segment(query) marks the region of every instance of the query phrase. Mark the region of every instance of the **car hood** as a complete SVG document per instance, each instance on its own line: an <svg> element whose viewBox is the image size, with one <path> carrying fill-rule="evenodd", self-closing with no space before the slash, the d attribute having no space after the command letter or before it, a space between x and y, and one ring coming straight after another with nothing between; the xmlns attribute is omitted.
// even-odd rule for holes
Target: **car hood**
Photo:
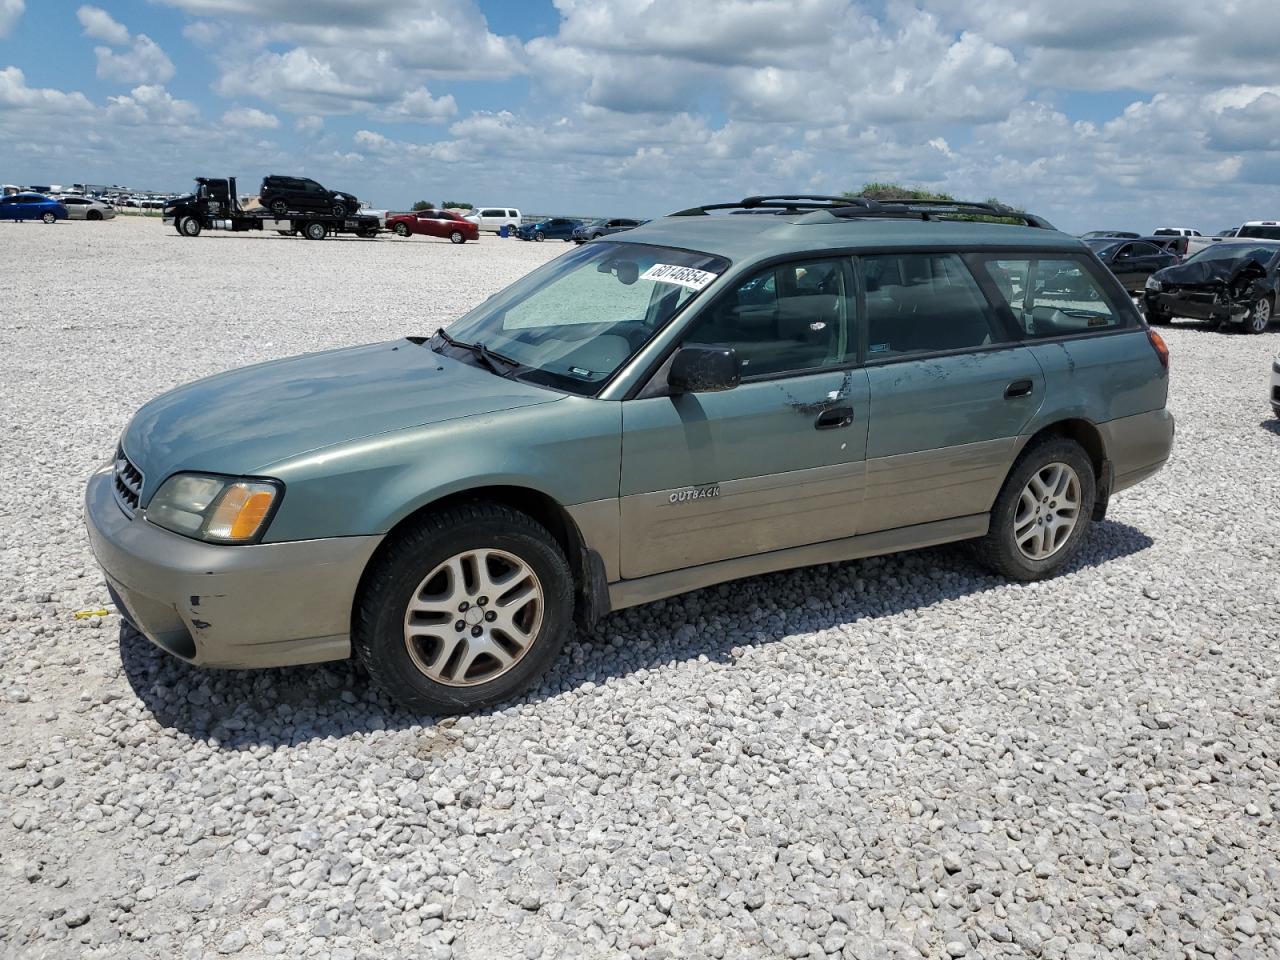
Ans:
<svg viewBox="0 0 1280 960"><path fill-rule="evenodd" d="M126 454L144 474L143 503L168 475L185 469L237 475L265 473L272 464L321 448L407 428L559 400L556 392L502 378L484 369L437 354L416 341L403 340L305 355L225 372L170 391L141 407L127 428L122 441Z"/></svg>
<svg viewBox="0 0 1280 960"><path fill-rule="evenodd" d="M1153 274L1153 278L1162 282L1182 286L1214 286L1220 284L1229 284L1243 277L1265 274L1263 269L1253 258L1242 258L1234 260L1194 260L1162 269Z"/></svg>

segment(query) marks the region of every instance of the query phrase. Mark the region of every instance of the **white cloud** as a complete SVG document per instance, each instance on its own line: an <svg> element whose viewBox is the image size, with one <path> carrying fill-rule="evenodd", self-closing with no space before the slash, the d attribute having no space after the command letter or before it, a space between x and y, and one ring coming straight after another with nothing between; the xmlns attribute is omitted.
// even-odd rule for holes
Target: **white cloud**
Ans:
<svg viewBox="0 0 1280 960"><path fill-rule="evenodd" d="M120 54L108 47L95 47L98 77L127 84L167 83L174 76L175 68L172 62L160 47L145 34L135 36L132 46Z"/></svg>
<svg viewBox="0 0 1280 960"><path fill-rule="evenodd" d="M416 90L408 91L382 112L383 118L394 121L439 122L452 118L458 113L456 102L452 94L434 98L424 85Z"/></svg>
<svg viewBox="0 0 1280 960"><path fill-rule="evenodd" d="M295 129L301 133L310 134L318 133L324 129L324 121L322 117L315 115L306 115L296 118L294 125Z"/></svg>
<svg viewBox="0 0 1280 960"><path fill-rule="evenodd" d="M70 114L91 112L94 108L88 99L79 92L69 93L52 89L31 88L27 86L24 72L15 65L0 69L0 105L12 111L38 111L43 113Z"/></svg>
<svg viewBox="0 0 1280 960"><path fill-rule="evenodd" d="M130 91L129 95L108 97L107 118L112 121L129 125L175 126L193 122L199 118L199 109L189 101L174 98L161 85L139 85Z"/></svg>
<svg viewBox="0 0 1280 960"><path fill-rule="evenodd" d="M274 115L255 108L237 107L225 111L222 118L223 122L229 126L242 129L277 129L280 125L279 119Z"/></svg>
<svg viewBox="0 0 1280 960"><path fill-rule="evenodd" d="M126 27L115 20L106 10L90 5L84 5L79 8L76 14L86 36L119 46L129 43L130 35Z"/></svg>
<svg viewBox="0 0 1280 960"><path fill-rule="evenodd" d="M25 9L24 0L0 0L0 37L6 37L23 13Z"/></svg>

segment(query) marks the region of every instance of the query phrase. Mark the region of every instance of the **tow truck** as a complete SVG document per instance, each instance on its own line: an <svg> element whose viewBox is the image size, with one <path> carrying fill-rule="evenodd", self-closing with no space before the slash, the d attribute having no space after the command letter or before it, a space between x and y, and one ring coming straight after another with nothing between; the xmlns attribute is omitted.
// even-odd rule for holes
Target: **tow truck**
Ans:
<svg viewBox="0 0 1280 960"><path fill-rule="evenodd" d="M235 232L273 230L283 235L299 235L312 240L321 240L331 235L346 233L369 239L377 237L381 224L377 215L354 213L339 216L329 213L287 210L282 216L265 209L245 209L238 200L235 177L221 178L196 177L196 192L168 202L163 211L164 223L173 225L181 236L196 237L204 230L222 230Z"/></svg>

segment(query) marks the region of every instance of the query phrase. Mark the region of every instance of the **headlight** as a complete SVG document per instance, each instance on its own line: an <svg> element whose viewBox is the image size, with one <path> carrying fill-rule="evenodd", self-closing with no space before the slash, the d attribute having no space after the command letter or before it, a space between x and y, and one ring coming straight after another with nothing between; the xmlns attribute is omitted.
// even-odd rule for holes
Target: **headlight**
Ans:
<svg viewBox="0 0 1280 960"><path fill-rule="evenodd" d="M1162 282L1154 278L1154 276L1148 276L1145 285L1145 289L1153 291L1158 291L1162 290Z"/></svg>
<svg viewBox="0 0 1280 960"><path fill-rule="evenodd" d="M213 543L240 544L256 542L265 527L281 495L281 486L273 481L251 480L181 472L168 478L150 501L146 509L146 518L152 523L179 534Z"/></svg>

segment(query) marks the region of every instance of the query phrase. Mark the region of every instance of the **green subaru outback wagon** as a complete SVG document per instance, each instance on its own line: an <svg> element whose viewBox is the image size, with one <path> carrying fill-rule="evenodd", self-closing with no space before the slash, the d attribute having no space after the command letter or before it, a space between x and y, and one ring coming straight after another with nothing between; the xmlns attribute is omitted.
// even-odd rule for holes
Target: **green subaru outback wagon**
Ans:
<svg viewBox="0 0 1280 960"><path fill-rule="evenodd" d="M895 203L783 195L694 208L574 250L540 268L433 335L296 357L223 373L164 394L138 410L111 461L88 481L86 511L91 541L121 615L157 645L188 662L209 667L268 667L358 656L384 690L414 711L465 711L521 692L552 665L574 623L588 624L609 611L768 571L969 540L988 567L1018 581L1045 578L1068 564L1113 494L1157 472L1169 457L1175 427L1166 407L1169 355L1119 284L1083 245L1034 216L981 204Z"/></svg>

